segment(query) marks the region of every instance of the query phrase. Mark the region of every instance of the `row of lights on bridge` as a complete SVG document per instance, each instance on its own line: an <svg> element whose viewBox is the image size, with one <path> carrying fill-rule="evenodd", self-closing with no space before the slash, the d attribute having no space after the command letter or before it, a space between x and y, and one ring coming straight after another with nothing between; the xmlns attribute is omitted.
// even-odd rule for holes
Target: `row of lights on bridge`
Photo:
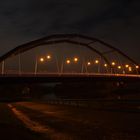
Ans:
<svg viewBox="0 0 140 140"><path fill-rule="evenodd" d="M45 60L44 56L43 58L42 56L39 60L41 61L39 62L44 62L46 59L49 60L52 58L51 55L47 55ZM127 69L131 72L132 71L132 67L127 64L126 63L125 68L129 68ZM79 60L77 57L74 57L73 60L73 62L77 63ZM70 64L72 61L70 59L66 59L65 63L66 61L66 64ZM87 62L87 66L89 66L93 64L91 63L93 62L89 61ZM96 61L93 63L98 64L100 63L99 60L94 60ZM115 64L117 63L113 62L111 64L113 67L117 65ZM122 69L122 66L118 65L120 66L117 66L118 69ZM139 66L137 65L134 67L137 69L139 69ZM108 67L108 63L107 65L105 62L104 67Z"/></svg>

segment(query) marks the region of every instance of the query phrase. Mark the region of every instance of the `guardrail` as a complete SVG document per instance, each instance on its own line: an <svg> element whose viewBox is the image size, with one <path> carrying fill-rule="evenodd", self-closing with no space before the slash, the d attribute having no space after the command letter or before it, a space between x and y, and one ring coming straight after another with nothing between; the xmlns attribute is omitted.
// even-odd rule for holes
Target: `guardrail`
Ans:
<svg viewBox="0 0 140 140"><path fill-rule="evenodd" d="M109 77L135 77L140 78L140 74L119 74L103 73L36 73L38 74L30 73L19 73L21 74L17 73L6 73L4 74L0 74L0 76L10 76L12 77L17 76L21 77L28 76L26 77L31 76L44 76L48 77L46 76L51 77L69 77L74 76L72 77L77 77L81 76L82 77L86 76L90 77L88 76L93 77L104 77L102 76Z"/></svg>

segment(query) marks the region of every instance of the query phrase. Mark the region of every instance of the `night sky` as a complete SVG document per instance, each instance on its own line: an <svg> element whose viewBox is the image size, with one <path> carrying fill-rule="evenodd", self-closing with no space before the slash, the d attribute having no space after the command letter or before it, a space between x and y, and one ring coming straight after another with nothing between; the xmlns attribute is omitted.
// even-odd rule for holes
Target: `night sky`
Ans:
<svg viewBox="0 0 140 140"><path fill-rule="evenodd" d="M57 33L78 33L98 38L103 40L115 46L123 51L131 57L139 62L140 62L140 0L39 0L1 0L0 9L0 55L1 55L15 47L19 45L38 38Z"/></svg>

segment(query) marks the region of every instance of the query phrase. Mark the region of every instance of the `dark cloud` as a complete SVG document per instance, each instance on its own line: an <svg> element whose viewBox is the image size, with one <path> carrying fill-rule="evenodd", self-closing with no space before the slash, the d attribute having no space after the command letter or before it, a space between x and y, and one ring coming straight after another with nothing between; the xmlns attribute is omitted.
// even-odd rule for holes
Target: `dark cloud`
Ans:
<svg viewBox="0 0 140 140"><path fill-rule="evenodd" d="M140 19L140 9L139 11L140 4L139 0L119 0L115 1L111 0L54 0L40 0L42 1L34 0L13 0L15 1L8 0L4 0L0 6L0 20L1 18L0 27L0 39L1 43L4 47L0 48L1 54L7 51L13 47L17 45L36 38L54 33L69 33L76 32L98 37L107 41L108 41L114 45L125 51L133 57L140 60L140 55L136 52L140 51L139 43L140 45L139 37L140 27L139 29ZM132 50L135 52L132 54Z"/></svg>

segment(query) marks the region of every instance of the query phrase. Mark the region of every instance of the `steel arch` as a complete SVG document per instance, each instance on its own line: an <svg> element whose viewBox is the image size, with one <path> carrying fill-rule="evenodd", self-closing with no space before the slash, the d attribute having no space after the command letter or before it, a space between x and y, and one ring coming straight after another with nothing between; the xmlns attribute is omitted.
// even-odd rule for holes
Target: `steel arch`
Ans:
<svg viewBox="0 0 140 140"><path fill-rule="evenodd" d="M126 58L136 65L138 65L138 63L136 62L128 56L118 49L111 45L103 41L96 38L89 37L84 35L76 34L54 34L56 35L51 35L46 37L35 40L28 43L26 43L17 47L0 57L0 62L1 62L8 58L9 57L17 55L20 53L22 53L33 48L37 47L41 45L49 44L64 43L64 42L69 43L75 44L79 45L77 44L84 46L93 51L102 57L109 66L111 67L110 63L109 62L109 61L106 56L95 48L92 47L94 46L90 46L90 43L83 43L79 41L80 42L76 41L74 41L71 39L78 37L82 39L90 40L92 42L98 42L113 50L114 51L118 52L120 54L124 57Z"/></svg>

